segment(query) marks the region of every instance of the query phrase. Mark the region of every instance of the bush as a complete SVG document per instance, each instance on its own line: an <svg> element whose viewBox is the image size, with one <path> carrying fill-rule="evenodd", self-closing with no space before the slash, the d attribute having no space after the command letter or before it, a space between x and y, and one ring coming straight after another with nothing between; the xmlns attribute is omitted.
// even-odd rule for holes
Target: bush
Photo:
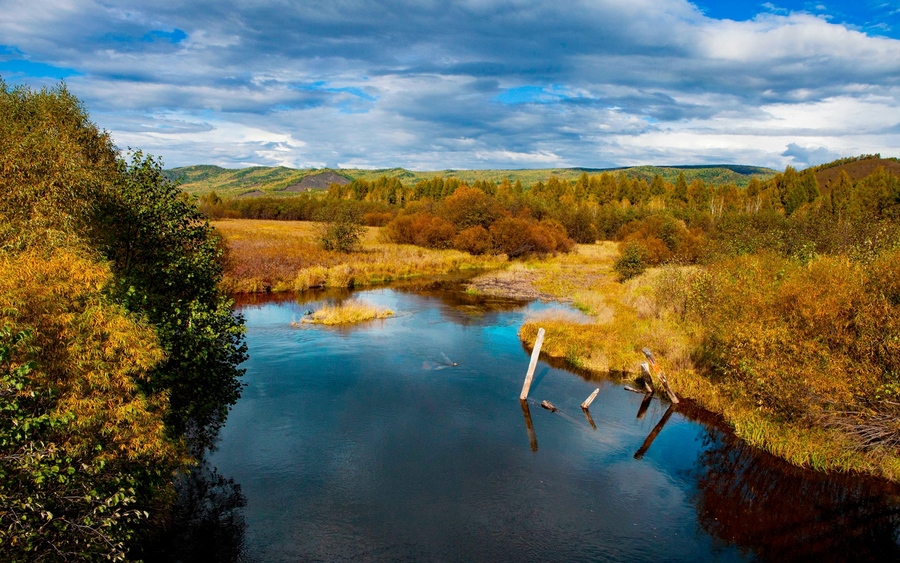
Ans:
<svg viewBox="0 0 900 563"><path fill-rule="evenodd" d="M320 241L324 249L329 251L334 250L342 252L350 252L356 249L363 234L365 229L359 222L354 215L347 210L338 210L333 216L332 220L323 224Z"/></svg>
<svg viewBox="0 0 900 563"><path fill-rule="evenodd" d="M456 234L456 229L449 223L441 218L426 212L398 216L385 227L384 235L389 241L401 244L412 244L432 248L450 248L452 239Z"/></svg>
<svg viewBox="0 0 900 563"><path fill-rule="evenodd" d="M561 224L555 221L546 220L539 223L527 219L513 218L504 218L491 225L490 232L495 250L500 253L504 253L511 258L516 258L536 253L541 254L560 251L568 253L575 244L567 235Z"/></svg>
<svg viewBox="0 0 900 563"><path fill-rule="evenodd" d="M504 210L495 199L480 189L461 186L450 196L443 200L439 208L440 216L451 223L458 229L465 229L476 226L488 228L505 214Z"/></svg>
<svg viewBox="0 0 900 563"><path fill-rule="evenodd" d="M632 241L625 244L619 257L614 264L614 269L619 274L621 282L642 274L645 270L647 266L644 248L639 242Z"/></svg>
<svg viewBox="0 0 900 563"><path fill-rule="evenodd" d="M464 230L458 233L453 240L453 248L475 255L483 254L491 250L492 244L490 233L483 226L475 226Z"/></svg>

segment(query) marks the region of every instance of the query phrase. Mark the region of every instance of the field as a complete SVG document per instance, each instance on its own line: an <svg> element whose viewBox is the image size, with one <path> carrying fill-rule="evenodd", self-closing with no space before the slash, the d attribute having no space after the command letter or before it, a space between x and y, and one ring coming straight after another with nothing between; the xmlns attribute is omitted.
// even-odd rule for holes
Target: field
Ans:
<svg viewBox="0 0 900 563"><path fill-rule="evenodd" d="M421 276L430 276L469 270L506 267L506 256L490 256L476 257L454 250L434 250L408 245L400 245L379 242L379 228L368 227L365 232L358 250L348 253L324 250L319 243L320 224L311 222L280 221L227 220L214 222L213 225L223 238L227 247L226 264L223 286L226 291L249 293L268 291L304 290L316 287L356 287Z"/></svg>

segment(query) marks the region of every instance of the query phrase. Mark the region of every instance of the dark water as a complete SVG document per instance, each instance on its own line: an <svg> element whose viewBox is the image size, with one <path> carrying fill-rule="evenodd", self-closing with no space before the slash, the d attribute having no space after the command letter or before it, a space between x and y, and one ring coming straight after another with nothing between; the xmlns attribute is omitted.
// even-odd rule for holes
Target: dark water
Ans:
<svg viewBox="0 0 900 563"><path fill-rule="evenodd" d="M397 317L347 329L289 326L324 300L345 298L346 294L325 295L302 304L295 301L244 303L250 353L244 395L231 413L210 464L239 484L247 500L243 559L253 561L605 561L888 560L899 559L900 496L896 488L871 479L828 476L792 468L737 441L702 414L686 408L666 414L667 405L655 399L642 409L642 397L616 385L539 363L527 410L517 400L530 356L517 339L517 330L527 316L555 306L537 303L485 302L453 291L382 289L356 294L365 301L395 310ZM596 386L602 389L587 418L578 406ZM561 409L554 414L538 406L545 398ZM648 437L664 418L664 424L652 442Z"/></svg>

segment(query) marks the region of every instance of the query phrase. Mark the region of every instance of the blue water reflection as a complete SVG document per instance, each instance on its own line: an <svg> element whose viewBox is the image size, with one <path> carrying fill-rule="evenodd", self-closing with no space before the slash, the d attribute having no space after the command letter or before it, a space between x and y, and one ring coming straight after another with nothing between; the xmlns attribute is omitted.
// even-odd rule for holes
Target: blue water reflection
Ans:
<svg viewBox="0 0 900 563"><path fill-rule="evenodd" d="M240 484L247 499L246 557L254 561L356 560L477 561L732 561L774 556L765 550L765 538L741 541L736 530L719 525L720 495L710 497L708 487L720 457L708 455L728 439L717 430L675 412L640 461L634 455L669 406L654 399L642 419L635 417L644 398L608 381L592 381L541 362L528 406L534 436L530 437L518 398L529 359L516 334L525 317L558 305L482 301L463 294L379 289L356 293L355 297L396 311L396 317L348 328L290 325L325 301L346 298L345 292L302 303L291 301L244 306L250 354L243 397L233 409L210 462ZM890 551L897 516L881 491L874 497L886 507L877 536ZM578 406L598 386L602 390L589 410L596 430ZM545 398L561 409L553 414L538 405ZM763 459L757 451L748 451L753 460ZM746 510L735 499L733 510Z"/></svg>

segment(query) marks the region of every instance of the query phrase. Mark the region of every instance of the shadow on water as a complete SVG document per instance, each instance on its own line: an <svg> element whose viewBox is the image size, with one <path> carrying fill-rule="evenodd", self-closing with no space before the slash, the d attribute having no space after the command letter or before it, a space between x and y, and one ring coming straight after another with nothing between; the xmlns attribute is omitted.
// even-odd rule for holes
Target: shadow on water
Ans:
<svg viewBox="0 0 900 563"><path fill-rule="evenodd" d="M722 428L717 416L686 406L684 414L705 426L704 446L692 473L697 482L696 507L700 525L704 530L765 560L790 561L900 561L900 486L882 480L858 475L828 474L799 468L747 444Z"/></svg>
<svg viewBox="0 0 900 563"><path fill-rule="evenodd" d="M153 537L143 542L140 553L131 555L148 563L161 562L194 563L209 562L234 563L246 561L243 555L246 526L243 511L248 499L242 494L240 485L218 473L206 460L203 460L188 473L177 476L174 483L175 501L164 522L153 532Z"/></svg>

